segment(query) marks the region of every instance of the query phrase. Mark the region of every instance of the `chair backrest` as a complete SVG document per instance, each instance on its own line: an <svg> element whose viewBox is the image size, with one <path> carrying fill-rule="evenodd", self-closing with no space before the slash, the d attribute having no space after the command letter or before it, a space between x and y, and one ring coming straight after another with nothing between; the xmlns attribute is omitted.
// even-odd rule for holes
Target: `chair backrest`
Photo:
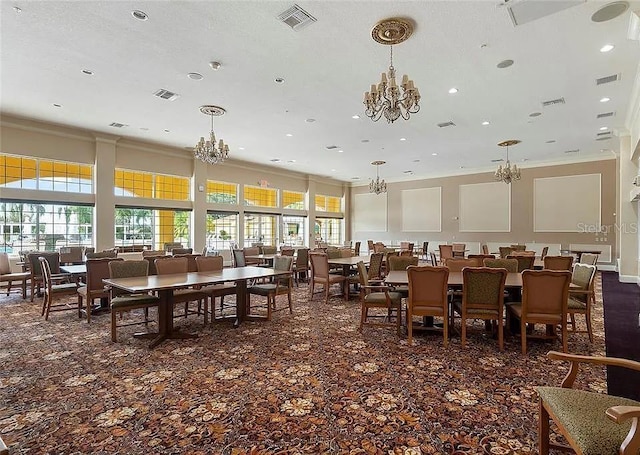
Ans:
<svg viewBox="0 0 640 455"><path fill-rule="evenodd" d="M499 248L499 253L501 258L506 259L514 250L512 247L502 246L500 247Z"/></svg>
<svg viewBox="0 0 640 455"><path fill-rule="evenodd" d="M371 254L369 263L368 276L369 279L380 279L382 276L382 265L384 257L384 253L380 252L381 253L375 253Z"/></svg>
<svg viewBox="0 0 640 455"><path fill-rule="evenodd" d="M413 256L392 256L388 258L388 270L392 271L405 270L410 266L418 266L418 258Z"/></svg>
<svg viewBox="0 0 640 455"><path fill-rule="evenodd" d="M143 261L144 260L148 261L149 266L148 269L148 275L157 275L157 270L155 264L155 260L157 259L161 259L169 257L163 252L163 254L155 256L149 256L143 257Z"/></svg>
<svg viewBox="0 0 640 455"><path fill-rule="evenodd" d="M567 310L568 292L571 279L571 272L567 271L545 270L527 270L522 273L522 280L523 284L522 293L522 311L524 318L528 314L534 313L540 315L566 315Z"/></svg>
<svg viewBox="0 0 640 455"><path fill-rule="evenodd" d="M174 254L173 257L182 257L187 259L188 263L188 272L197 272L197 269L196 258L202 256L199 254Z"/></svg>
<svg viewBox="0 0 640 455"><path fill-rule="evenodd" d="M438 265L437 260L437 258L434 252L429 252L431 263L432 266L436 266Z"/></svg>
<svg viewBox="0 0 640 455"><path fill-rule="evenodd" d="M535 256L529 255L509 255L506 259L515 259L518 263L518 272L521 272L525 270L531 270L534 268Z"/></svg>
<svg viewBox="0 0 640 455"><path fill-rule="evenodd" d="M234 249L232 250L233 256L233 261L234 267L245 267L246 265L245 252L241 249Z"/></svg>
<svg viewBox="0 0 640 455"><path fill-rule="evenodd" d="M355 256L359 256L360 254L361 245L361 241L356 241L354 249L354 254Z"/></svg>
<svg viewBox="0 0 640 455"><path fill-rule="evenodd" d="M440 260L444 262L445 259L453 257L453 246L451 245L447 245L441 244L440 246L439 244Z"/></svg>
<svg viewBox="0 0 640 455"><path fill-rule="evenodd" d="M86 261L86 283L87 289L91 291L96 290L103 290L105 285L102 280L110 277L109 264L112 261L123 261L123 258L99 258L97 259L90 259Z"/></svg>
<svg viewBox="0 0 640 455"><path fill-rule="evenodd" d="M69 246L65 247L61 247L59 250L60 256L60 264L82 264L83 262L84 247L78 246Z"/></svg>
<svg viewBox="0 0 640 455"><path fill-rule="evenodd" d="M281 255L286 256L294 256L295 251L293 248L289 247L285 247L281 248Z"/></svg>
<svg viewBox="0 0 640 455"><path fill-rule="evenodd" d="M175 274L180 273L184 273L188 272L188 259L185 257L168 257L166 258L159 258L155 259L155 263L158 275Z"/></svg>
<svg viewBox="0 0 640 455"><path fill-rule="evenodd" d="M412 251L408 250L401 250L399 256L408 257L414 256L413 255Z"/></svg>
<svg viewBox="0 0 640 455"><path fill-rule="evenodd" d="M195 257L196 266L198 272L210 272L221 271L224 266L224 258L220 255L216 256L201 256Z"/></svg>
<svg viewBox="0 0 640 455"><path fill-rule="evenodd" d="M6 274L10 274L11 272L11 268L8 256L8 253L4 252L0 253L0 275Z"/></svg>
<svg viewBox="0 0 640 455"><path fill-rule="evenodd" d="M164 245L164 249L165 251L170 253L175 248L181 248L183 247L182 243L178 242L165 242Z"/></svg>
<svg viewBox="0 0 640 455"><path fill-rule="evenodd" d="M545 256L544 261L544 269L551 270L562 270L571 271L573 263L573 256Z"/></svg>
<svg viewBox="0 0 640 455"><path fill-rule="evenodd" d="M244 252L245 257L248 256L259 255L260 253L260 248L256 246L257 247L246 247L241 250Z"/></svg>
<svg viewBox="0 0 640 455"><path fill-rule="evenodd" d="M447 296L448 290L448 283L449 269L441 266L410 266L407 270L409 291L407 303L409 308L430 307L443 306L443 315L447 316L448 302Z"/></svg>
<svg viewBox="0 0 640 455"><path fill-rule="evenodd" d="M308 269L309 265L309 249L305 248L300 248L302 249L298 249L297 256L295 260L295 264L297 269L300 270L304 269ZM283 256L285 256L284 253Z"/></svg>
<svg viewBox="0 0 640 455"><path fill-rule="evenodd" d="M573 265L572 277L571 280L571 284L578 286L580 290L587 291L593 290L594 283L594 279L596 274L597 269L594 265L590 265L586 264L577 263Z"/></svg>
<svg viewBox="0 0 640 455"><path fill-rule="evenodd" d="M179 247L181 248L173 248L171 251L172 255L180 255L191 254L193 253L193 249L191 248L185 248Z"/></svg>
<svg viewBox="0 0 640 455"><path fill-rule="evenodd" d="M149 262L146 260L131 260L129 261L111 261L108 263L110 275L110 278L120 278L133 277L148 276Z"/></svg>
<svg viewBox="0 0 640 455"><path fill-rule="evenodd" d="M51 285L52 287L51 278L52 273L48 259L42 256L38 256L38 261L40 265L40 268L42 275L44 287L44 291L47 295L51 294Z"/></svg>
<svg viewBox="0 0 640 455"><path fill-rule="evenodd" d="M274 257L274 270L279 271L292 271L293 267L293 258L289 256L284 256L280 255Z"/></svg>
<svg viewBox="0 0 640 455"><path fill-rule="evenodd" d="M379 253L377 252L382 252L384 253L386 249L385 245L381 242L376 242L373 246L373 248L374 252Z"/></svg>
<svg viewBox="0 0 640 455"><path fill-rule="evenodd" d="M143 250L142 253L142 257L157 256L162 256L166 255L165 250Z"/></svg>
<svg viewBox="0 0 640 455"><path fill-rule="evenodd" d="M508 273L506 269L497 268L479 267L477 268L465 268L463 271L463 306L467 309L486 309L497 310L499 315L502 315L504 299L504 290L506 278Z"/></svg>
<svg viewBox="0 0 640 455"><path fill-rule="evenodd" d="M526 249L526 245L514 244L513 244L509 246L511 247L513 251L525 251Z"/></svg>
<svg viewBox="0 0 640 455"><path fill-rule="evenodd" d="M452 243L452 251L456 253L460 253L465 251L466 247L466 244L462 243Z"/></svg>
<svg viewBox="0 0 640 455"><path fill-rule="evenodd" d="M428 252L428 247L429 243L428 241L424 241L422 245L422 249L423 255L427 256Z"/></svg>
<svg viewBox="0 0 640 455"><path fill-rule="evenodd" d="M477 263L476 267L483 267L484 265L484 259L495 259L495 255L487 254L480 254L474 255L472 254L467 256L467 259L475 259Z"/></svg>
<svg viewBox="0 0 640 455"><path fill-rule="evenodd" d="M311 267L312 275L315 277L328 278L329 273L329 269L328 260L329 258L327 253L314 253L316 252L310 254Z"/></svg>
<svg viewBox="0 0 640 455"><path fill-rule="evenodd" d="M515 259L484 259L483 263L485 267L494 268L502 268L506 269L509 273L514 273L518 272L518 261Z"/></svg>
<svg viewBox="0 0 640 455"><path fill-rule="evenodd" d="M482 254L487 255L491 254L490 253L488 247L488 245L484 244L482 246Z"/></svg>
<svg viewBox="0 0 640 455"><path fill-rule="evenodd" d="M326 252L329 259L334 259L341 258L342 256L342 254L340 250L336 248L328 248Z"/></svg>
<svg viewBox="0 0 640 455"><path fill-rule="evenodd" d="M451 272L461 272L463 268L468 267L475 267L478 265L477 260L473 259L451 258L447 258L445 261L445 265L449 270Z"/></svg>
<svg viewBox="0 0 640 455"><path fill-rule="evenodd" d="M363 287L364 287L369 285L369 275L366 267L363 261L359 261L357 265L359 280L359 284ZM361 291L364 291L365 294L369 294L368 290L361 288Z"/></svg>
<svg viewBox="0 0 640 455"><path fill-rule="evenodd" d="M340 253L340 257L345 258L354 256L352 251L351 248L341 248L343 249L339 249Z"/></svg>
<svg viewBox="0 0 640 455"><path fill-rule="evenodd" d="M39 260L40 257L46 258L51 274L55 274L60 273L60 267L59 252L35 252L28 255L30 267L31 277L41 277L42 275L41 263Z"/></svg>
<svg viewBox="0 0 640 455"><path fill-rule="evenodd" d="M368 250L369 253L375 252L374 249L374 244L373 240L367 240Z"/></svg>
<svg viewBox="0 0 640 455"><path fill-rule="evenodd" d="M543 259L547 256L549 247L548 246L544 246L541 255L542 260Z"/></svg>
<svg viewBox="0 0 640 455"><path fill-rule="evenodd" d="M582 253L579 259L579 263L583 264L592 265L596 266L598 259L599 254L587 253Z"/></svg>
<svg viewBox="0 0 640 455"><path fill-rule="evenodd" d="M85 255L87 259L111 258L116 258L117 256L117 251L115 250L108 250L110 251L94 252L86 252Z"/></svg>
<svg viewBox="0 0 640 455"><path fill-rule="evenodd" d="M510 256L534 256L535 258L536 252L532 250L531 250L513 250Z"/></svg>
<svg viewBox="0 0 640 455"><path fill-rule="evenodd" d="M400 249L403 250L409 250L409 246L410 242L406 241L401 241L400 244Z"/></svg>
<svg viewBox="0 0 640 455"><path fill-rule="evenodd" d="M276 254L277 252L277 247L275 246L261 246L263 247L259 247L259 252L260 250L261 254Z"/></svg>

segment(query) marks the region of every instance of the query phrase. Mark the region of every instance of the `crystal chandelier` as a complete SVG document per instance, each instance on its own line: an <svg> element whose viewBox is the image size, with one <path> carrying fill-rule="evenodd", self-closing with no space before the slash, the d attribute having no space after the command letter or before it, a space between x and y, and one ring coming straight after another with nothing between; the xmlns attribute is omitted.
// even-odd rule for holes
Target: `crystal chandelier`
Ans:
<svg viewBox="0 0 640 455"><path fill-rule="evenodd" d="M221 138L217 144L213 127L214 123L214 116L220 116L225 114L226 110L222 107L210 105L204 105L199 108L201 112L211 117L211 129L209 139L205 141L205 137L201 137L199 141L194 148L194 153L195 157L208 164L215 164L223 162L229 155L229 148Z"/></svg>
<svg viewBox="0 0 640 455"><path fill-rule="evenodd" d="M414 86L414 82L405 74L399 87L396 81L396 75L393 63L393 45L405 41L412 34L413 24L405 19L393 18L380 21L372 31L372 38L380 44L390 45L390 65L387 73L382 73L380 82L377 86L373 83L369 92L365 92L364 96L365 114L374 121L378 121L383 115L389 124L401 117L405 120L409 119L411 114L417 113L420 109L419 103L420 99L419 90Z"/></svg>
<svg viewBox="0 0 640 455"><path fill-rule="evenodd" d="M508 149L509 146L515 145L521 142L520 140L507 140L496 144L501 147L506 147L506 161L504 165L500 165L495 173L495 178L497 181L501 181L509 185L512 181L516 181L521 179L521 174L520 170L515 164L511 165L509 160Z"/></svg>
<svg viewBox="0 0 640 455"><path fill-rule="evenodd" d="M370 181L369 189L370 193L374 193L377 195L387 192L387 185L384 179L380 181L379 174L379 165L382 165L386 163L385 161L378 161L380 160L371 162L371 164L376 166L376 179Z"/></svg>

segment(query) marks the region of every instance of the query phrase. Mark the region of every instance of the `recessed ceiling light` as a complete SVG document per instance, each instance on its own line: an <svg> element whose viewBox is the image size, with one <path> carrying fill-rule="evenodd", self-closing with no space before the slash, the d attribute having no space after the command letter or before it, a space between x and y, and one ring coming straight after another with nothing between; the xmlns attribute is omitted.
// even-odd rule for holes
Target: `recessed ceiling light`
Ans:
<svg viewBox="0 0 640 455"><path fill-rule="evenodd" d="M166 133L170 133L170 130L168 129L164 129L165 134Z"/></svg>
<svg viewBox="0 0 640 455"><path fill-rule="evenodd" d="M87 69L83 69L82 72L83 74L88 75L92 75L94 74L93 71Z"/></svg>
<svg viewBox="0 0 640 455"><path fill-rule="evenodd" d="M22 9L16 6L14 6L13 9L16 13L21 13L22 11Z"/></svg>
<svg viewBox="0 0 640 455"><path fill-rule="evenodd" d="M435 152L430 155L434 156L438 156L438 153Z"/></svg>
<svg viewBox="0 0 640 455"><path fill-rule="evenodd" d="M287 133L286 135L287 137L291 137L294 135L290 133Z"/></svg>
<svg viewBox="0 0 640 455"><path fill-rule="evenodd" d="M137 19L142 21L146 21L148 19L148 15L144 12L139 10L136 10L132 11L132 16Z"/></svg>
<svg viewBox="0 0 640 455"><path fill-rule="evenodd" d="M343 153L345 151L341 149L340 149L336 151L339 153Z"/></svg>
<svg viewBox="0 0 640 455"><path fill-rule="evenodd" d="M62 105L55 103L54 102L53 106L59 108L63 107L62 106Z"/></svg>
<svg viewBox="0 0 640 455"><path fill-rule="evenodd" d="M529 113L529 117L537 117L542 115L542 113L540 112L534 112L530 114Z"/></svg>
<svg viewBox="0 0 640 455"><path fill-rule="evenodd" d="M483 121L482 124L484 126L486 126L490 124L490 122L488 121Z"/></svg>
<svg viewBox="0 0 640 455"><path fill-rule="evenodd" d="M216 61L211 61L213 62L209 62L209 66L215 71L216 71L221 68L221 63Z"/></svg>
<svg viewBox="0 0 640 455"><path fill-rule="evenodd" d="M270 161L275 163L279 163L281 160L277 158L273 158L275 159L270 159Z"/></svg>
<svg viewBox="0 0 640 455"><path fill-rule="evenodd" d="M461 166L458 168L463 169L465 168L465 166Z"/></svg>
<svg viewBox="0 0 640 455"><path fill-rule="evenodd" d="M305 121L308 123L313 123L317 120L313 118L307 118Z"/></svg>
<svg viewBox="0 0 640 455"><path fill-rule="evenodd" d="M331 172L336 172L336 169L331 169Z"/></svg>
<svg viewBox="0 0 640 455"><path fill-rule="evenodd" d="M607 44L600 48L600 52L604 53L609 52L614 49L615 46L610 44Z"/></svg>
<svg viewBox="0 0 640 455"><path fill-rule="evenodd" d="M360 119L360 116L356 114L352 116L352 119Z"/></svg>
<svg viewBox="0 0 640 455"><path fill-rule="evenodd" d="M629 8L629 3L625 1L615 1L608 4L599 9L591 16L591 20L595 22L603 22L611 20L617 17L625 12Z"/></svg>
<svg viewBox="0 0 640 455"><path fill-rule="evenodd" d="M203 79L203 78L202 74L193 72L194 73L188 73L188 77L193 80L197 80L198 81Z"/></svg>
<svg viewBox="0 0 640 455"><path fill-rule="evenodd" d="M287 162L291 164L296 163L296 160L288 160Z"/></svg>
<svg viewBox="0 0 640 455"><path fill-rule="evenodd" d="M601 130L599 131L604 131L608 129L608 127L604 126L599 128Z"/></svg>
<svg viewBox="0 0 640 455"><path fill-rule="evenodd" d="M279 84L281 84L285 82L285 79L280 77L277 78L276 77L274 81Z"/></svg>
<svg viewBox="0 0 640 455"><path fill-rule="evenodd" d="M406 141L406 138L402 137L401 139L400 137L400 141Z"/></svg>
<svg viewBox="0 0 640 455"><path fill-rule="evenodd" d="M611 100L609 99L611 98L606 97L604 97L600 99L601 104L602 103L605 103Z"/></svg>
<svg viewBox="0 0 640 455"><path fill-rule="evenodd" d="M458 92L458 89L454 87L450 89L449 89L448 93L450 94L454 94Z"/></svg>
<svg viewBox="0 0 640 455"><path fill-rule="evenodd" d="M239 150L245 150L245 147L238 147Z"/></svg>
<svg viewBox="0 0 640 455"><path fill-rule="evenodd" d="M503 69L512 66L514 63L514 61L510 59L507 59L502 61L497 64L497 68Z"/></svg>

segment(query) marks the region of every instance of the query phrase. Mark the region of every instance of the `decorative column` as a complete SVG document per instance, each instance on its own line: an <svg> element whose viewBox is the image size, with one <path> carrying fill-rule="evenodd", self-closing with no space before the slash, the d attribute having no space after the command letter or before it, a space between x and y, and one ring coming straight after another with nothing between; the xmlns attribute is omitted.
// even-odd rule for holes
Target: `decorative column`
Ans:
<svg viewBox="0 0 640 455"><path fill-rule="evenodd" d="M115 227L114 223L115 215L115 198L114 194L116 159L116 145L119 138L111 136L96 136L95 141L95 146L96 152L95 156L94 179L95 184L94 188L96 196L95 198L94 221L94 236L96 251L100 251L104 249L113 248L115 240Z"/></svg>
<svg viewBox="0 0 640 455"><path fill-rule="evenodd" d="M192 187L192 199L193 207L191 221L191 243L195 253L201 252L206 244L206 231L207 195L208 165L200 160L194 158L193 162Z"/></svg>

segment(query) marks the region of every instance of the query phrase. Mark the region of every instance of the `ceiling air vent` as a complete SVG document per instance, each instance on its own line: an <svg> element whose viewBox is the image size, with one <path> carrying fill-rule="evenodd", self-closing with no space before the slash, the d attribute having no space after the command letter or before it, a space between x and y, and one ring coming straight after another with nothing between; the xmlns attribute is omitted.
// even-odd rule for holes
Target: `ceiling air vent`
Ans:
<svg viewBox="0 0 640 455"><path fill-rule="evenodd" d="M441 128L447 127L456 126L454 122L452 121L446 121L448 122L438 123L437 126Z"/></svg>
<svg viewBox="0 0 640 455"><path fill-rule="evenodd" d="M597 133L598 138L599 137L608 136L612 134L612 132L610 131L605 132Z"/></svg>
<svg viewBox="0 0 640 455"><path fill-rule="evenodd" d="M611 135L606 135L608 136L600 137L596 138L596 141L600 141L609 140L611 139Z"/></svg>
<svg viewBox="0 0 640 455"><path fill-rule="evenodd" d="M613 75L607 76L600 78L596 79L596 85L601 85L613 82L620 80L620 74L615 74Z"/></svg>
<svg viewBox="0 0 640 455"><path fill-rule="evenodd" d="M567 154L578 153L579 151L579 149L574 149L572 150L568 150L563 153Z"/></svg>
<svg viewBox="0 0 640 455"><path fill-rule="evenodd" d="M109 126L111 127L118 128L122 128L128 126L128 125L116 122L112 122Z"/></svg>
<svg viewBox="0 0 640 455"><path fill-rule="evenodd" d="M294 5L279 15L278 19L296 31L318 20L297 5L295 3Z"/></svg>
<svg viewBox="0 0 640 455"><path fill-rule="evenodd" d="M611 117L615 115L615 112L605 112L607 113L603 113L597 114L597 117L598 119L602 118Z"/></svg>
<svg viewBox="0 0 640 455"><path fill-rule="evenodd" d="M499 159L492 159L491 162L493 163L501 162L505 161L501 158Z"/></svg>
<svg viewBox="0 0 640 455"><path fill-rule="evenodd" d="M180 95L177 94L173 92L169 91L165 89L160 89L154 93L155 96L166 100L173 101L179 97Z"/></svg>
<svg viewBox="0 0 640 455"><path fill-rule="evenodd" d="M565 104L565 101L563 97L556 99L542 102L542 106L544 107L553 106L551 105Z"/></svg>
<svg viewBox="0 0 640 455"><path fill-rule="evenodd" d="M507 6L507 10L514 26L520 25L537 20L543 17L555 14L565 9L584 3L587 0L557 0L553 1L541 0L505 0L498 6Z"/></svg>
<svg viewBox="0 0 640 455"><path fill-rule="evenodd" d="M335 145L329 145L331 146L326 146L326 149L329 150L333 150L339 148Z"/></svg>

